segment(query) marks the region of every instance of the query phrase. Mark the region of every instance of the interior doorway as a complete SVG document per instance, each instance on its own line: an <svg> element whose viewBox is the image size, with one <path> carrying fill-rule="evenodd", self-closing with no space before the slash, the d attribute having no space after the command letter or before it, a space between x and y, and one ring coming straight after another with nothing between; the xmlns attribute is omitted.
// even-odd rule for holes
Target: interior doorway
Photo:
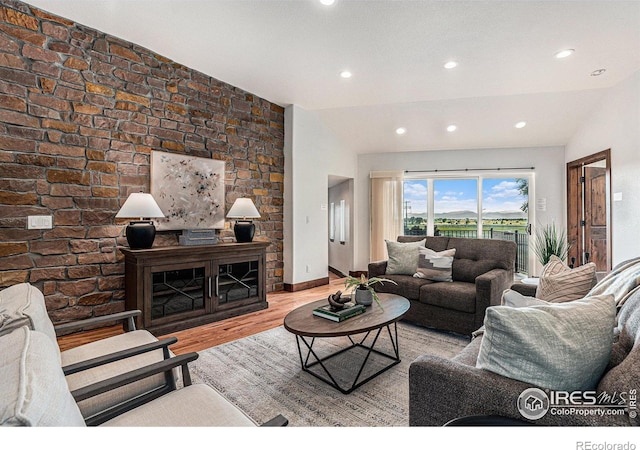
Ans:
<svg viewBox="0 0 640 450"><path fill-rule="evenodd" d="M353 268L354 252L353 214L354 194L354 180L351 178L329 175L328 182L328 212L327 216L328 222L328 271L340 277L348 276Z"/></svg>
<svg viewBox="0 0 640 450"><path fill-rule="evenodd" d="M601 152L567 163L567 235L570 246L568 258L570 263L576 266L594 261L599 277L610 271L612 266L611 241L611 153L608 149Z"/></svg>

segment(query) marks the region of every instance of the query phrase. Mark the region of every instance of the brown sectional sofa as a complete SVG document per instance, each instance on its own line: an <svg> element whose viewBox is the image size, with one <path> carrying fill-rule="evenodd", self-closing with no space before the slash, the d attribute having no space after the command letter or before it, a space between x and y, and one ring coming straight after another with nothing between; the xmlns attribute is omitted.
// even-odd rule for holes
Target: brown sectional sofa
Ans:
<svg viewBox="0 0 640 450"><path fill-rule="evenodd" d="M440 236L435 237L427 236L425 246L438 252L448 249L456 248L452 269L453 282L436 282L407 275L386 275L387 261L373 262L368 265L368 275L387 278L395 281L397 285L390 283L379 283L375 285L376 292L393 293L404 296L411 301L411 307L403 319L422 325L469 335L483 325L485 311L489 306L500 304L502 293L513 284L515 261L517 248L516 242L486 239L452 238ZM422 240L425 236L398 236L398 242L414 242Z"/></svg>
<svg viewBox="0 0 640 450"><path fill-rule="evenodd" d="M449 359L426 354L419 357L411 363L409 371L409 426L441 426L457 419L473 419L469 423L490 423L507 426L515 421L545 426L640 426L636 397L640 391L640 290L636 289L619 310L617 316L617 328L619 335L614 341L611 358L595 390L598 396L598 403L606 404L607 394L619 399L624 399L629 408L622 414L548 414L535 421L524 419L517 408L519 398L524 391L535 386L475 367L481 347L482 337L476 337L457 355ZM511 288L527 296L535 296L536 287L519 283Z"/></svg>

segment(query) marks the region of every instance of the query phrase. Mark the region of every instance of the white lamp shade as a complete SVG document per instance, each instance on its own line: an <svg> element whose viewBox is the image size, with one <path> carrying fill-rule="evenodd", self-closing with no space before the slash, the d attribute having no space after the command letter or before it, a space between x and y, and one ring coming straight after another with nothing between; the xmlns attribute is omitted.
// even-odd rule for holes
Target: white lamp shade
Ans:
<svg viewBox="0 0 640 450"><path fill-rule="evenodd" d="M228 213L226 217L229 218L241 219L254 218L260 218L260 214L259 212L250 198L237 198Z"/></svg>
<svg viewBox="0 0 640 450"><path fill-rule="evenodd" d="M115 217L118 218L160 218L165 216L151 194L147 193L131 193Z"/></svg>

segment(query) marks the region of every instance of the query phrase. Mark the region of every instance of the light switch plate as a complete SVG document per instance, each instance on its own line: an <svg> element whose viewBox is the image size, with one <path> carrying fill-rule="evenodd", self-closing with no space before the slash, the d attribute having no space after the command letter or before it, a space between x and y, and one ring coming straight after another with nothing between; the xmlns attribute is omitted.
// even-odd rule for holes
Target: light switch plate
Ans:
<svg viewBox="0 0 640 450"><path fill-rule="evenodd" d="M613 194L613 201L615 202L622 201L622 192L617 192Z"/></svg>
<svg viewBox="0 0 640 450"><path fill-rule="evenodd" d="M53 225L52 215L45 215L43 216L28 216L28 229L52 229Z"/></svg>

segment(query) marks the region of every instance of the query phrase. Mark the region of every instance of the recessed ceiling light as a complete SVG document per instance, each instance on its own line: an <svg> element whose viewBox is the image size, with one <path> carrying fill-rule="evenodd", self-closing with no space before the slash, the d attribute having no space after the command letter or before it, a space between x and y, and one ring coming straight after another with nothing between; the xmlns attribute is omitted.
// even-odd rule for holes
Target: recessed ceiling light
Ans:
<svg viewBox="0 0 640 450"><path fill-rule="evenodd" d="M456 130L457 128L457 126L452 124L452 125L447 126L447 130L448 132L452 132Z"/></svg>
<svg viewBox="0 0 640 450"><path fill-rule="evenodd" d="M526 126L526 122L524 121L520 121L515 124L515 127L520 129L525 127Z"/></svg>
<svg viewBox="0 0 640 450"><path fill-rule="evenodd" d="M340 72L340 76L343 78L347 79L352 77L352 73L351 72L347 70L344 70Z"/></svg>
<svg viewBox="0 0 640 450"><path fill-rule="evenodd" d="M606 72L606 69L602 68L591 72L590 76L599 76Z"/></svg>
<svg viewBox="0 0 640 450"><path fill-rule="evenodd" d="M453 61L449 61L444 64L444 66L445 68L450 69L455 68L458 64L457 62Z"/></svg>
<svg viewBox="0 0 640 450"><path fill-rule="evenodd" d="M335 0L320 0L320 3L326 6L330 6L334 4L335 2Z"/></svg>
<svg viewBox="0 0 640 450"><path fill-rule="evenodd" d="M554 54L555 58L560 59L565 58L573 54L576 51L573 49L564 49Z"/></svg>
<svg viewBox="0 0 640 450"><path fill-rule="evenodd" d="M407 130L403 127L400 127L395 130L396 134L401 135L405 134Z"/></svg>

